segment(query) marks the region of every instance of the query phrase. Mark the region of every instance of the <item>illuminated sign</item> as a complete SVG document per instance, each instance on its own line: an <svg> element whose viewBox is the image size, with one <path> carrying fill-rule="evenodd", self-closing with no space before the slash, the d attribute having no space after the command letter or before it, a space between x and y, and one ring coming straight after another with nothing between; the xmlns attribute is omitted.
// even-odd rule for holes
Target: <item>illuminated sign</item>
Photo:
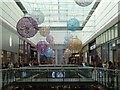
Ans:
<svg viewBox="0 0 120 90"><path fill-rule="evenodd" d="M96 45L94 45L90 47L90 50L92 50L96 48Z"/></svg>
<svg viewBox="0 0 120 90"><path fill-rule="evenodd" d="M79 57L81 55L77 54L76 53L75 57Z"/></svg>

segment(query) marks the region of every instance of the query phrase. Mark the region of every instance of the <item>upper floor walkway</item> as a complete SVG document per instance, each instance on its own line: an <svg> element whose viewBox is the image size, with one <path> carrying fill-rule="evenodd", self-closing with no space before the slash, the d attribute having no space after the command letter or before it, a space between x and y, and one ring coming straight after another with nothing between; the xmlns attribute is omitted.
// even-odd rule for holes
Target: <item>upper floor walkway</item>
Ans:
<svg viewBox="0 0 120 90"><path fill-rule="evenodd" d="M50 85L55 84L75 84L80 83L78 84L96 83L96 82L106 88L111 88L115 90L120 90L120 70L116 69L101 68L95 67L81 67L77 65L41 65L39 66L23 67L19 68L3 69L1 70L2 76L2 86L5 87L5 86L13 84L18 85L33 85L39 83L39 85L42 84L42 85L47 83L48 84Z"/></svg>

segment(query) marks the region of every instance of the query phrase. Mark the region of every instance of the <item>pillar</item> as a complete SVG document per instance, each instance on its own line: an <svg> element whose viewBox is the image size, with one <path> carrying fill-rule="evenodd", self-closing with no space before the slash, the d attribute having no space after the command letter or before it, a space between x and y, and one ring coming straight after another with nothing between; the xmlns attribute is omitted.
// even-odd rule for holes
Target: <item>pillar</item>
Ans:
<svg viewBox="0 0 120 90"><path fill-rule="evenodd" d="M40 54L41 53L37 52L38 63L40 64Z"/></svg>
<svg viewBox="0 0 120 90"><path fill-rule="evenodd" d="M58 64L58 52L56 48L55 51L55 63Z"/></svg>

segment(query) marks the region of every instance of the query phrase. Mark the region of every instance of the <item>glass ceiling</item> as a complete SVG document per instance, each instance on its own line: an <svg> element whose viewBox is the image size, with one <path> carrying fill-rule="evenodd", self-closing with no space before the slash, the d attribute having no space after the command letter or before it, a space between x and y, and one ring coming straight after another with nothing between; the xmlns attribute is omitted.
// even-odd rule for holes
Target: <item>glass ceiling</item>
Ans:
<svg viewBox="0 0 120 90"><path fill-rule="evenodd" d="M75 18L79 20L80 24L80 26L82 26L86 20L87 16L89 16L90 11L95 3L95 0L88 6L84 7L82 7L76 4L74 0L20 0L20 1L28 13L30 13L34 11L35 10L39 10L44 14L45 18L44 22L39 26L52 26L52 27L56 26L60 27L58 26L65 26L67 25L67 21L72 18L74 17Z"/></svg>
<svg viewBox="0 0 120 90"><path fill-rule="evenodd" d="M88 6L84 7L77 5L75 1L73 0L18 0L20 1L16 0L14 1L18 2L17 1L21 3L19 7L24 11L22 12L27 12L28 14L34 12L35 10L39 10L43 13L45 18L43 23L39 25L39 27L43 27L47 26L51 28L50 34L53 35L55 43L56 44L64 44L64 37L66 33L70 32L73 36L74 37L78 36L77 37L82 40L83 43L85 43L88 38L93 34L94 34L95 30L95 26L92 24L88 25L86 24L88 20L89 20L90 23L95 23L94 15L92 15L95 9L97 4L97 0L93 0L92 4L91 4ZM82 27L78 30L73 32L68 30L67 31L66 25L67 27L67 21L73 17L77 19L80 23L80 27ZM30 40L36 45L39 40L47 40L38 33L35 36L29 39ZM92 19L89 19L91 16L91 15L93 16ZM80 0L76 0L78 1ZM88 1L90 0L86 0ZM93 29L90 29L91 28Z"/></svg>

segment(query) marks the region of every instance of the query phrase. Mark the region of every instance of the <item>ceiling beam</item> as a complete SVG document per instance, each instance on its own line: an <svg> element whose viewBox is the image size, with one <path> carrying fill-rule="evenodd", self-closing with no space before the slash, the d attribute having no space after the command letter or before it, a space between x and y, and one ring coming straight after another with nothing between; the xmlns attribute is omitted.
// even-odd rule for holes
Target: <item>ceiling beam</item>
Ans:
<svg viewBox="0 0 120 90"><path fill-rule="evenodd" d="M27 11L20 1L21 0L15 0L16 3L24 14L29 12L27 12Z"/></svg>

